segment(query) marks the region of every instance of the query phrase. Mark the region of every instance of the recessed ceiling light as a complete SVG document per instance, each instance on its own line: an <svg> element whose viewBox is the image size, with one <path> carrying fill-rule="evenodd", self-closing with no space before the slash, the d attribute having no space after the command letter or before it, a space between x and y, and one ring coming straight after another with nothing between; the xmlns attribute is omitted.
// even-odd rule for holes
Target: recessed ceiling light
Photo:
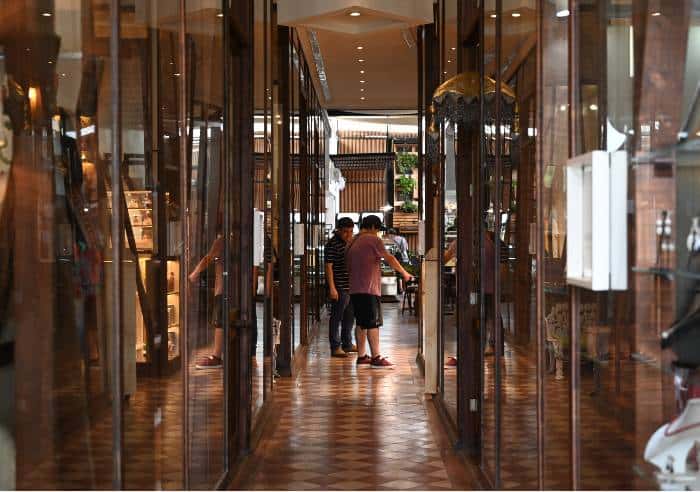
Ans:
<svg viewBox="0 0 700 492"><path fill-rule="evenodd" d="M359 98L364 101L366 99L363 95L363 97Z"/></svg>
<svg viewBox="0 0 700 492"><path fill-rule="evenodd" d="M363 84L365 83L365 80L360 80L360 83Z"/></svg>
<svg viewBox="0 0 700 492"><path fill-rule="evenodd" d="M365 48L362 46L357 46L357 50L362 50Z"/></svg>
<svg viewBox="0 0 700 492"><path fill-rule="evenodd" d="M518 12L514 12L510 15L512 15L512 17L517 18L521 16L522 15Z"/></svg>
<svg viewBox="0 0 700 492"><path fill-rule="evenodd" d="M223 18L224 16L225 15L221 12L219 13L217 13L216 16L220 18Z"/></svg>
<svg viewBox="0 0 700 492"><path fill-rule="evenodd" d="M40 14L44 17L51 17L52 15L52 13L50 12L43 12Z"/></svg>
<svg viewBox="0 0 700 492"><path fill-rule="evenodd" d="M593 111L597 111L598 109L598 105L594 104L591 104L589 107L590 110Z"/></svg>
<svg viewBox="0 0 700 492"><path fill-rule="evenodd" d="M560 18L567 17L570 15L570 11L567 9L564 9L557 11L556 16Z"/></svg>
<svg viewBox="0 0 700 492"><path fill-rule="evenodd" d="M662 14L659 12L654 12L650 15L655 16L659 16Z"/></svg>
<svg viewBox="0 0 700 492"><path fill-rule="evenodd" d="M452 47L451 49L452 51L456 51L456 47Z"/></svg>
<svg viewBox="0 0 700 492"><path fill-rule="evenodd" d="M362 63L366 60L362 59L358 59L359 64L360 63Z"/></svg>
<svg viewBox="0 0 700 492"><path fill-rule="evenodd" d="M366 72L364 70L360 70L360 73L363 74Z"/></svg>
<svg viewBox="0 0 700 492"><path fill-rule="evenodd" d="M53 64L53 62L54 61L50 60L49 59L48 64Z"/></svg>
<svg viewBox="0 0 700 492"><path fill-rule="evenodd" d="M447 62L449 63L452 63L452 60L450 59L449 58Z"/></svg>
<svg viewBox="0 0 700 492"><path fill-rule="evenodd" d="M361 88L360 91L363 92L366 90L363 88Z"/></svg>
<svg viewBox="0 0 700 492"><path fill-rule="evenodd" d="M490 17L494 19L497 18L497 14L491 14Z"/></svg>
<svg viewBox="0 0 700 492"><path fill-rule="evenodd" d="M180 75L180 73L177 73L177 72L173 74L175 77L179 77Z"/></svg>
<svg viewBox="0 0 700 492"><path fill-rule="evenodd" d="M348 14L353 17L357 17L361 15L362 14L358 11L353 11Z"/></svg>

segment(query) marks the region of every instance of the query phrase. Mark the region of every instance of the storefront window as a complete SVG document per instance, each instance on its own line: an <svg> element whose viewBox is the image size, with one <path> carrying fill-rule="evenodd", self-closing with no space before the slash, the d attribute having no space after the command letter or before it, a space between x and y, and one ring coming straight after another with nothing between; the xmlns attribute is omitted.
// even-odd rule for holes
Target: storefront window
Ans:
<svg viewBox="0 0 700 492"><path fill-rule="evenodd" d="M56 488L112 488L112 398L115 393L110 379L112 364L110 345L114 332L111 325L111 256L110 217L107 209L113 129L112 107L108 104L110 89L109 29L99 29L100 24L109 25L110 8L98 11L90 5L43 9L33 4L6 14L0 27L0 83L2 95L0 125L0 335L3 355L0 364L0 487L37 489Z"/></svg>
<svg viewBox="0 0 700 492"><path fill-rule="evenodd" d="M543 212L542 232L544 236L544 257L538 271L543 278L543 309L542 316L545 358L545 374L543 383L544 399L544 422L547 422L544 444L544 488L569 488L571 474L569 380L570 329L569 300L565 269L566 221L565 166L569 156L568 141L568 114L569 100L568 77L568 18L571 14L563 2L544 2L541 14L542 46L541 78L542 96L541 106L542 120L537 130L540 144L542 187L541 195Z"/></svg>
<svg viewBox="0 0 700 492"><path fill-rule="evenodd" d="M224 161L224 13L207 2L188 0L182 12L177 2L121 2L120 16L112 16L108 4L57 2L55 9L33 7L11 10L0 27L0 232L0 341L2 358L0 362L0 488L99 489L213 488L227 473L227 458L239 450L227 448L227 424L226 384L227 322L238 314L224 298L224 273L236 259L225 253L231 244L224 211L230 199L223 190L234 162Z"/></svg>

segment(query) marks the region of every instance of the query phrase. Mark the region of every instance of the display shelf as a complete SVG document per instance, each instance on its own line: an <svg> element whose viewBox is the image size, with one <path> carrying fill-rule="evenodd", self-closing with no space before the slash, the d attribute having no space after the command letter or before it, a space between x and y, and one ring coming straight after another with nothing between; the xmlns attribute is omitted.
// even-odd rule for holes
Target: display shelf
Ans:
<svg viewBox="0 0 700 492"><path fill-rule="evenodd" d="M652 275L661 276L671 280L675 277L679 277L694 280L700 280L700 273L687 271L682 269L674 269L655 267L632 267L631 270L635 273Z"/></svg>

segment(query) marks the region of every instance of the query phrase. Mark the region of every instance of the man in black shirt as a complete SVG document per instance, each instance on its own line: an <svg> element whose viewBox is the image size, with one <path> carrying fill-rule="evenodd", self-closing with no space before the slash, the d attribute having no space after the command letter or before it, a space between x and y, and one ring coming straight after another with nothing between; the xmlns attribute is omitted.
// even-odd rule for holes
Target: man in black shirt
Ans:
<svg viewBox="0 0 700 492"><path fill-rule="evenodd" d="M346 217L339 220L333 237L328 241L325 247L325 263L327 283L329 291L329 296L332 302L332 308L329 325L329 336L331 355L335 357L347 357L347 352L357 352L357 347L352 342L352 336L354 316L349 294L349 277L345 261L345 255L346 249L352 239L354 224L352 219Z"/></svg>

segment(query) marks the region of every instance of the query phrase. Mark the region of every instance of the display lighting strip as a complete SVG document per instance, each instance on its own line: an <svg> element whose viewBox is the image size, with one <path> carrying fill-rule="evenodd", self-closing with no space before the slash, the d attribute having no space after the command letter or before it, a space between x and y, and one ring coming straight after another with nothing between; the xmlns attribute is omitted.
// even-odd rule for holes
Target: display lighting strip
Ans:
<svg viewBox="0 0 700 492"><path fill-rule="evenodd" d="M313 56L322 90L326 101L331 101L331 95L327 80L324 62L317 36L315 30L309 30L308 33Z"/></svg>

